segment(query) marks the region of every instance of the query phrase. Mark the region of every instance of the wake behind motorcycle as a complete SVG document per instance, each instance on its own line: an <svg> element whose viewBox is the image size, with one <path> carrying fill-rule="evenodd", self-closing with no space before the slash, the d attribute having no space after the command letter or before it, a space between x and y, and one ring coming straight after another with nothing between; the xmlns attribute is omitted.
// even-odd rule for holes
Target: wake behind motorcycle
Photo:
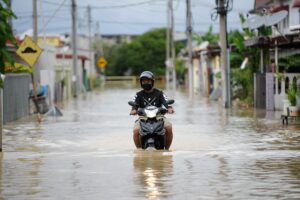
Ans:
<svg viewBox="0 0 300 200"><path fill-rule="evenodd" d="M151 105L152 106L147 106L144 108L138 108L137 113L139 116L140 129L139 132L142 149L155 148L153 149L161 150L165 149L165 141L166 143L165 135L164 120L164 116L167 112L167 109L160 107L153 106ZM137 106L135 102L129 100L128 104L132 106ZM166 104L172 104L176 101L172 100L168 100Z"/></svg>

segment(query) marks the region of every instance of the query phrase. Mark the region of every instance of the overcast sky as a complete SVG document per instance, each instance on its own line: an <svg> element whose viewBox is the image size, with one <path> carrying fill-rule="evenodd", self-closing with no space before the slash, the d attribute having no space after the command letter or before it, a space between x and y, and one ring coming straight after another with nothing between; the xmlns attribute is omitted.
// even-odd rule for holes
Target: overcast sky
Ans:
<svg viewBox="0 0 300 200"><path fill-rule="evenodd" d="M83 34L88 33L88 29L87 6L90 5L92 12L92 33L97 32L97 21L100 25L99 31L103 34L141 34L153 28L166 27L167 21L167 0L77 0L78 10L78 32ZM39 34L48 33L71 33L71 0L38 0L38 19ZM215 4L215 0L191 0L192 4L193 20L193 28L194 32L207 32L209 25L212 24L214 32L218 32L219 28L218 21L211 20L211 15L214 11ZM12 7L19 19L13 21L14 29L16 33L21 33L32 28L32 0L12 0ZM254 7L254 0L234 0L233 10L228 14L228 29L241 29L238 13L246 13ZM186 9L185 0L174 0L175 31L181 32L185 32Z"/></svg>

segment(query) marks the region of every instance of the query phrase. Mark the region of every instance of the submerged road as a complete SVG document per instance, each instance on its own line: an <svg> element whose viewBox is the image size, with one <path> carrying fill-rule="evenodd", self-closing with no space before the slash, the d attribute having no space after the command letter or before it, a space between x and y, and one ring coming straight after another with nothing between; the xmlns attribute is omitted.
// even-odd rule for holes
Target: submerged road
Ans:
<svg viewBox="0 0 300 200"><path fill-rule="evenodd" d="M62 109L63 117L46 117L40 125L29 117L4 126L3 141L3 152L0 158L0 199L7 200L21 199L39 200L68 199L76 200L86 199L90 200L109 199L135 200L146 199L193 199L231 199L300 199L300 129L296 126L282 127L280 120L275 120L272 112L270 115L256 111L226 110L222 109L219 104L197 96L190 100L184 91L166 92L167 96L176 100L174 106L175 114L168 117L173 124L174 138L170 151L163 151L151 152L135 150L132 138L132 129L135 117L129 116L129 108L127 101L132 99L137 89L129 84L114 84L88 94L85 98L81 97L76 101L68 102Z"/></svg>

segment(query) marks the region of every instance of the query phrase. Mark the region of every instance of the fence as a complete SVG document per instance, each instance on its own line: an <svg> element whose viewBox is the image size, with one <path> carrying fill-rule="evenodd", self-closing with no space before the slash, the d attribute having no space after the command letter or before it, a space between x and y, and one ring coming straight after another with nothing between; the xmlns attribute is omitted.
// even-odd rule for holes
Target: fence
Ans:
<svg viewBox="0 0 300 200"><path fill-rule="evenodd" d="M115 81L113 82L118 81L128 81L133 83L134 84L136 83L137 77L135 76L106 76L105 79L106 82Z"/></svg>
<svg viewBox="0 0 300 200"><path fill-rule="evenodd" d="M3 98L3 122L4 124L8 122L16 120L29 114L29 87L31 80L30 75L26 74L6 74L4 83Z"/></svg>
<svg viewBox="0 0 300 200"><path fill-rule="evenodd" d="M278 110L282 110L284 105L283 104L283 100L287 98L287 91L290 85L293 81L295 81L299 88L300 82L300 78L299 80L300 74L298 73L283 73L281 76L281 77L276 76L275 79L275 89L274 93L275 101L275 109ZM297 106L300 106L300 101L298 96L297 99Z"/></svg>

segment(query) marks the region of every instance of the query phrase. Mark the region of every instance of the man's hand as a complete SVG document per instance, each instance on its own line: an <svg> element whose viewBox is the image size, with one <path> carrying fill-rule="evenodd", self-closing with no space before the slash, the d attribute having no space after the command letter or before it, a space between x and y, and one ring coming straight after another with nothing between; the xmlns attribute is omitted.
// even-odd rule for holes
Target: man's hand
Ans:
<svg viewBox="0 0 300 200"><path fill-rule="evenodd" d="M168 114L173 114L174 112L173 108L172 107L168 107L167 111L168 109Z"/></svg>
<svg viewBox="0 0 300 200"><path fill-rule="evenodd" d="M132 111L131 109L130 115L136 115L137 113L137 112L134 108Z"/></svg>

